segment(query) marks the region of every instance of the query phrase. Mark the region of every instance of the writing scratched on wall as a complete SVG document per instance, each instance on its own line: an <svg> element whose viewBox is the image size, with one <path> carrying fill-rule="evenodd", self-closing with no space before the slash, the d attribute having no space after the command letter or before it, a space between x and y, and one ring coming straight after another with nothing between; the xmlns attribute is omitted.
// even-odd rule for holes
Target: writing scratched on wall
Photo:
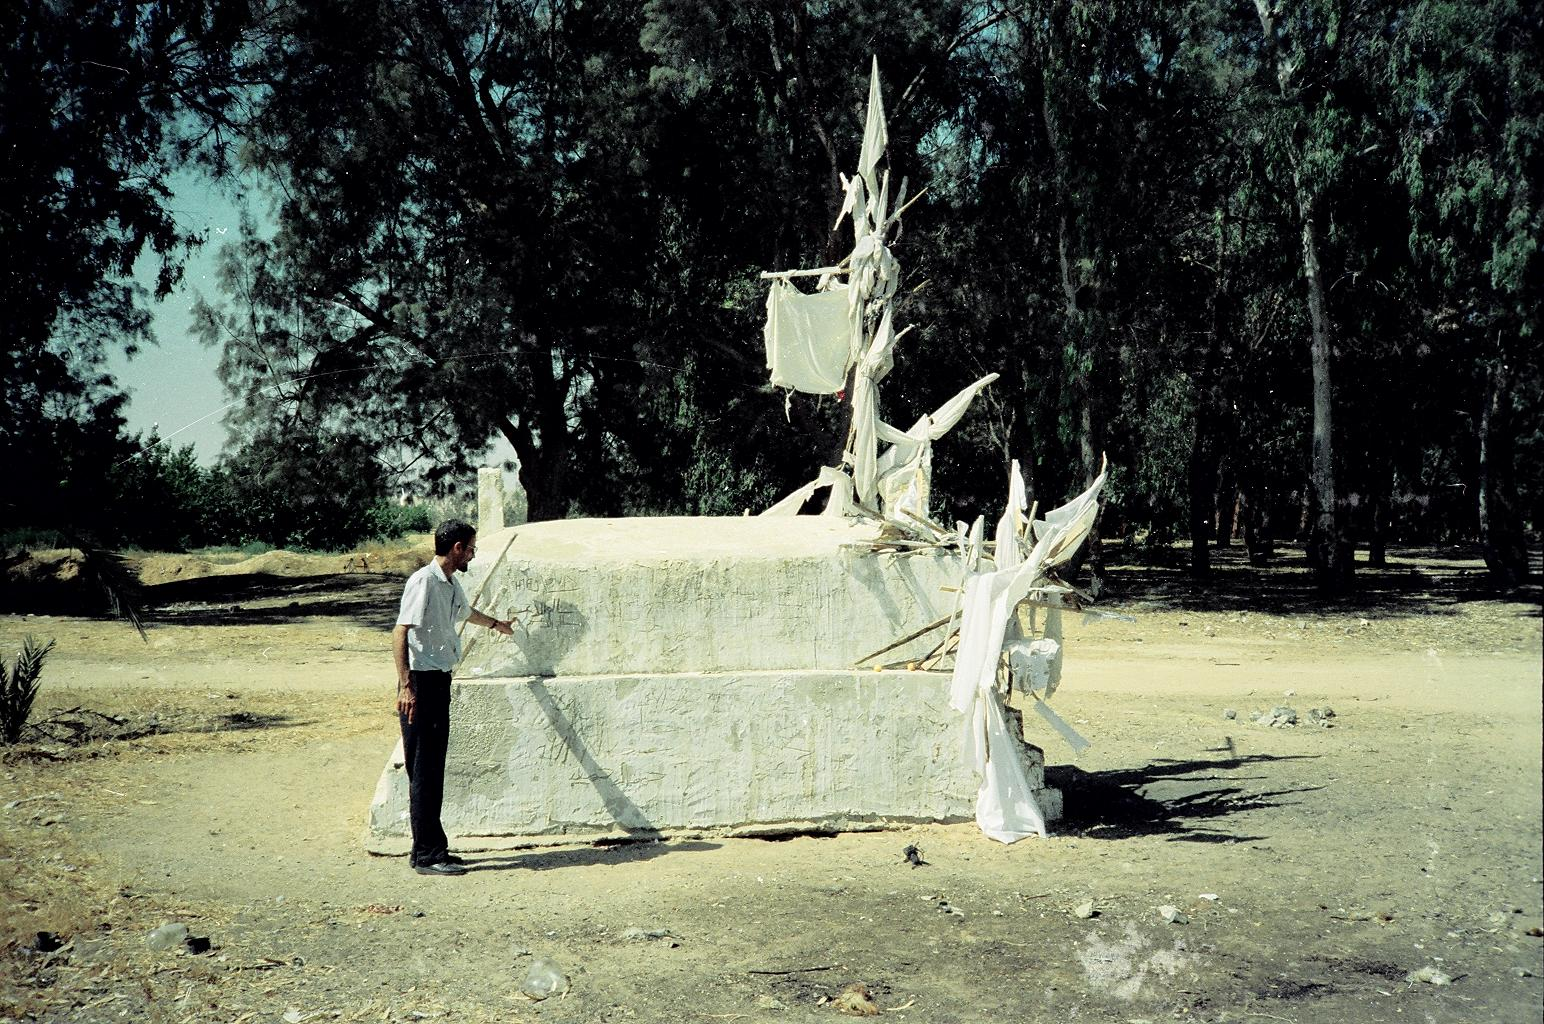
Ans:
<svg viewBox="0 0 1544 1024"><path fill-rule="evenodd" d="M527 629L538 627L543 629L564 631L581 628L584 624L583 616L576 606L567 603L535 599L528 607L517 612L516 616Z"/></svg>

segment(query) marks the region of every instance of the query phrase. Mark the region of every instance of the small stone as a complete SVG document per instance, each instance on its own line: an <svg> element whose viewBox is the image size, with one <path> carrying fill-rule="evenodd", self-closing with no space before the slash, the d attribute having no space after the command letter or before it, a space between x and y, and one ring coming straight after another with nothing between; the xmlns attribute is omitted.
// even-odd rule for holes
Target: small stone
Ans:
<svg viewBox="0 0 1544 1024"><path fill-rule="evenodd" d="M1077 918L1084 919L1089 919L1095 917L1098 913L1094 905L1093 901L1086 901L1074 908L1073 913Z"/></svg>
<svg viewBox="0 0 1544 1024"><path fill-rule="evenodd" d="M637 927L629 927L619 934L619 940L626 942L640 942L663 939L674 939L669 931L664 929L645 929Z"/></svg>
<svg viewBox="0 0 1544 1024"><path fill-rule="evenodd" d="M1228 708L1223 711L1223 717L1228 720L1236 720L1238 713L1236 709Z"/></svg>
<svg viewBox="0 0 1544 1024"><path fill-rule="evenodd" d="M1187 924L1189 921L1188 916L1172 905L1165 905L1158 908L1160 914L1166 922L1179 925Z"/></svg>
<svg viewBox="0 0 1544 1024"><path fill-rule="evenodd" d="M756 999L755 1004L756 1008L770 1010L780 1010L788 1008L785 1003L771 995L763 994Z"/></svg>
<svg viewBox="0 0 1544 1024"><path fill-rule="evenodd" d="M147 937L147 943L151 949L159 951L168 951L184 944L188 937L188 929L185 924L174 922L168 922L151 931Z"/></svg>
<svg viewBox="0 0 1544 1024"><path fill-rule="evenodd" d="M1406 980L1412 983L1425 983L1437 986L1448 986L1452 984L1453 980L1451 976L1442 971L1430 966L1426 966L1408 974Z"/></svg>
<svg viewBox="0 0 1544 1024"><path fill-rule="evenodd" d="M859 981L847 986L833 1002L838 1012L853 1016L875 1016L880 1014L881 1010L872 998L866 986Z"/></svg>
<svg viewBox="0 0 1544 1024"><path fill-rule="evenodd" d="M530 998L539 1001L567 991L569 984L568 978L553 961L545 958L537 958L531 963L519 990Z"/></svg>
<svg viewBox="0 0 1544 1024"><path fill-rule="evenodd" d="M1527 978L1536 976L1530 969L1522 967L1514 968L1514 974L1519 978Z"/></svg>
<svg viewBox="0 0 1544 1024"><path fill-rule="evenodd" d="M516 959L532 955L532 950L526 947L517 946L512 949L511 954Z"/></svg>

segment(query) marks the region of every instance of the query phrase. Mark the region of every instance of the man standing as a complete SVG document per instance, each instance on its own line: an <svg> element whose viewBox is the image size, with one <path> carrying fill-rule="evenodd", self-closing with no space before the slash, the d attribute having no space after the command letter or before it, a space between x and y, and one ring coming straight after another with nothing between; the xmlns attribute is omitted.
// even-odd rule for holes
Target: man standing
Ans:
<svg viewBox="0 0 1544 1024"><path fill-rule="evenodd" d="M495 619L471 607L454 574L466 571L476 552L475 528L460 520L442 521L435 532L435 558L407 580L393 637L393 648L398 677L397 703L408 779L412 841L410 864L419 874L448 876L466 873L461 859L450 853L440 819L448 736L451 674L462 652L456 625L462 618L505 635L512 635L511 621Z"/></svg>

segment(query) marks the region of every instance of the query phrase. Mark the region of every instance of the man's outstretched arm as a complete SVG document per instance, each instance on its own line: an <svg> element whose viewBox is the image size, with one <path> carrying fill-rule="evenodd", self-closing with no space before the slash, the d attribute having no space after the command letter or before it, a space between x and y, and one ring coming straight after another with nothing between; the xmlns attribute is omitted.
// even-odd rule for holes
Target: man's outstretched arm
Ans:
<svg viewBox="0 0 1544 1024"><path fill-rule="evenodd" d="M512 620L502 620L496 619L474 608L468 616L468 621L476 625L488 628L507 636L512 634Z"/></svg>

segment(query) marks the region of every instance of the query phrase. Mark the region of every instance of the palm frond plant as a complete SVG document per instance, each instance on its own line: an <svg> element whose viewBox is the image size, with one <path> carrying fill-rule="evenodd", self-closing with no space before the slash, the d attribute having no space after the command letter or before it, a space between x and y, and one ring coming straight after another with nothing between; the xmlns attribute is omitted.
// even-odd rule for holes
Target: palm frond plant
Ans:
<svg viewBox="0 0 1544 1024"><path fill-rule="evenodd" d="M46 657L54 646L54 640L40 646L32 635L24 637L22 648L10 665L0 658L0 741L8 745L18 742L40 687L40 676Z"/></svg>

